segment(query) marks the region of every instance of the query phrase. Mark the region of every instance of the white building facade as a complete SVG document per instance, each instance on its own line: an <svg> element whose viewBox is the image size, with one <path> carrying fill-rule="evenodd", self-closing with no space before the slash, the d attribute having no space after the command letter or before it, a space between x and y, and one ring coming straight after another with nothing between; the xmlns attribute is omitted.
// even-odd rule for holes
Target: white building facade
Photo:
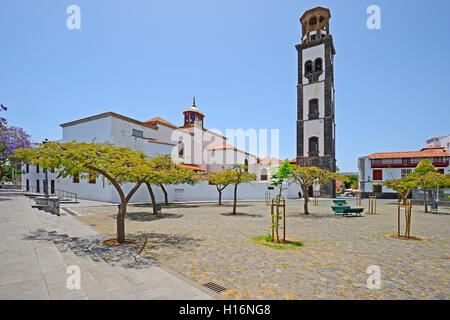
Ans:
<svg viewBox="0 0 450 320"><path fill-rule="evenodd" d="M358 159L358 168L359 172L358 176L359 190L364 193L378 192L387 193L396 193L396 191L387 188L381 185L386 180L398 179L409 174L414 170L418 163L424 159L429 159L441 174L445 174L449 173L450 169L449 163L450 159L450 153L446 152L443 147L429 146L417 151L399 152L375 153Z"/></svg>
<svg viewBox="0 0 450 320"><path fill-rule="evenodd" d="M426 141L427 147L433 147L431 146L439 147L443 147L446 152L450 152L450 134L446 136L434 137L427 140Z"/></svg>

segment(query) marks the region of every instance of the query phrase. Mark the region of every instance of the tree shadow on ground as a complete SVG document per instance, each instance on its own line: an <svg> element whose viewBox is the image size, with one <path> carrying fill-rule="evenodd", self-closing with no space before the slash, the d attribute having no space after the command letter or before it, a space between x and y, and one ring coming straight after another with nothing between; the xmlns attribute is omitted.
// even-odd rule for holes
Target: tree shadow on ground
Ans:
<svg viewBox="0 0 450 320"><path fill-rule="evenodd" d="M166 208L170 209L172 208L176 209L183 208L189 209L190 208L213 207L218 207L216 208L225 207L233 207L233 203L222 203L222 205L219 205L218 202L206 202L202 203L170 203L169 205L161 204L163 209ZM239 203L238 201L238 207L246 207L253 206L253 204L245 203Z"/></svg>
<svg viewBox="0 0 450 320"><path fill-rule="evenodd" d="M241 212L237 212L236 214L230 213L222 213L219 215L230 217L228 216L235 217L247 217L260 218L264 216L261 214L253 214Z"/></svg>
<svg viewBox="0 0 450 320"><path fill-rule="evenodd" d="M142 212L127 212L126 217L127 220L131 220L135 221L144 222L154 221L162 219L175 219L183 217L184 216L180 214L164 213L154 214L150 212L144 212L140 211ZM118 218L116 214L114 218Z"/></svg>
<svg viewBox="0 0 450 320"><path fill-rule="evenodd" d="M143 257L138 254L140 250L140 241L137 241L136 244L130 244L119 246L107 246L102 243L110 237L103 235L99 235L87 237L71 237L66 234L62 234L55 231L50 232L41 228L36 230L22 239L28 240L41 240L52 242L61 253L73 252L76 256L81 257L90 258L95 262L104 261L113 266L119 266L127 268L137 268L135 269L147 268L158 263L155 260Z"/></svg>
<svg viewBox="0 0 450 320"><path fill-rule="evenodd" d="M352 217L350 216L345 216L332 214L316 213L311 213L307 215L302 212L288 212L290 213L286 213L286 217L289 218L296 218L315 219L342 219L348 217Z"/></svg>
<svg viewBox="0 0 450 320"><path fill-rule="evenodd" d="M146 239L147 243L146 248L151 249L169 248L173 248L185 250L189 250L193 248L198 246L203 239L197 239L190 236L174 234L165 234L152 232L148 233L140 233L140 236Z"/></svg>

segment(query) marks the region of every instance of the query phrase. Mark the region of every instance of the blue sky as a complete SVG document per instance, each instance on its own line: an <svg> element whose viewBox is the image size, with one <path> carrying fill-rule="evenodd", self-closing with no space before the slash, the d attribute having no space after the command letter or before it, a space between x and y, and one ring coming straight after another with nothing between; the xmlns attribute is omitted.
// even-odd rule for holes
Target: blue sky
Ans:
<svg viewBox="0 0 450 320"><path fill-rule="evenodd" d="M335 1L192 0L188 1L100 0L0 0L0 102L10 107L7 116L10 124L25 128L36 140L61 138L62 132L58 124L107 111L112 111L141 120L159 116L182 126L182 110L191 105L193 93L197 98L197 106L206 114L205 127L222 129L231 128L280 128L280 157L293 158L296 152L296 99L297 53L294 46L300 42L301 28L298 20L304 11L319 5L330 8L332 16L330 26L337 53L335 58L336 118L336 158L340 171L356 171L358 157L375 152L416 150L423 147L427 138L450 134L450 58L449 22L450 4L447 0L421 1L404 0L388 1L343 0ZM366 8L372 4L380 5L382 30L369 30L366 26ZM81 30L66 29L66 7L76 3L81 9Z"/></svg>

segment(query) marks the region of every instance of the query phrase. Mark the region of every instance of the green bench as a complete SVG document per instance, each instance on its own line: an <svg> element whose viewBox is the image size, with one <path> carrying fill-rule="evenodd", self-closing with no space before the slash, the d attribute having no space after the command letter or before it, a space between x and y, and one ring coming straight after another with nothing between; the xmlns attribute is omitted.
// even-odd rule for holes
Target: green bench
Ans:
<svg viewBox="0 0 450 320"><path fill-rule="evenodd" d="M334 213L344 213L345 210L351 209L351 207L349 206L339 205L337 206L331 206L332 209Z"/></svg>
<svg viewBox="0 0 450 320"><path fill-rule="evenodd" d="M349 216L354 214L357 216L361 216L361 215L364 210L364 208L352 208L349 206L339 205L337 206L331 206L332 209L335 214L341 213L344 216Z"/></svg>
<svg viewBox="0 0 450 320"><path fill-rule="evenodd" d="M347 205L347 204L346 200L333 200L333 202L335 205L339 205L339 206L343 205Z"/></svg>
<svg viewBox="0 0 450 320"><path fill-rule="evenodd" d="M357 216L361 216L361 215L364 210L364 208L351 208L344 210L343 215L344 216L353 216L354 213Z"/></svg>

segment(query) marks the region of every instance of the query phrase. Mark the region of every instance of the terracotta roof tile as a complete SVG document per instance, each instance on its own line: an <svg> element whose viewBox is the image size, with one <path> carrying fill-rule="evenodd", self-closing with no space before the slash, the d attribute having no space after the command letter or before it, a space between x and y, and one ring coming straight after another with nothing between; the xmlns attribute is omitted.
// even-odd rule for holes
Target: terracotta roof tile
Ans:
<svg viewBox="0 0 450 320"><path fill-rule="evenodd" d="M422 151L397 152L375 153L368 156L369 159L374 159L407 158L411 158L434 157L449 157L450 153L442 151L443 150L424 150Z"/></svg>
<svg viewBox="0 0 450 320"><path fill-rule="evenodd" d="M261 159L260 158L259 164L270 164L274 165L279 164L283 164L283 160L282 162L280 159L273 157L266 157Z"/></svg>
<svg viewBox="0 0 450 320"><path fill-rule="evenodd" d="M179 165L185 168L194 170L199 171L206 171L205 169L197 165L189 164L181 164Z"/></svg>
<svg viewBox="0 0 450 320"><path fill-rule="evenodd" d="M167 126L175 128L179 128L177 126L164 119L160 117L155 117L151 119L150 119L144 122L146 123L157 124L157 123L166 125Z"/></svg>

